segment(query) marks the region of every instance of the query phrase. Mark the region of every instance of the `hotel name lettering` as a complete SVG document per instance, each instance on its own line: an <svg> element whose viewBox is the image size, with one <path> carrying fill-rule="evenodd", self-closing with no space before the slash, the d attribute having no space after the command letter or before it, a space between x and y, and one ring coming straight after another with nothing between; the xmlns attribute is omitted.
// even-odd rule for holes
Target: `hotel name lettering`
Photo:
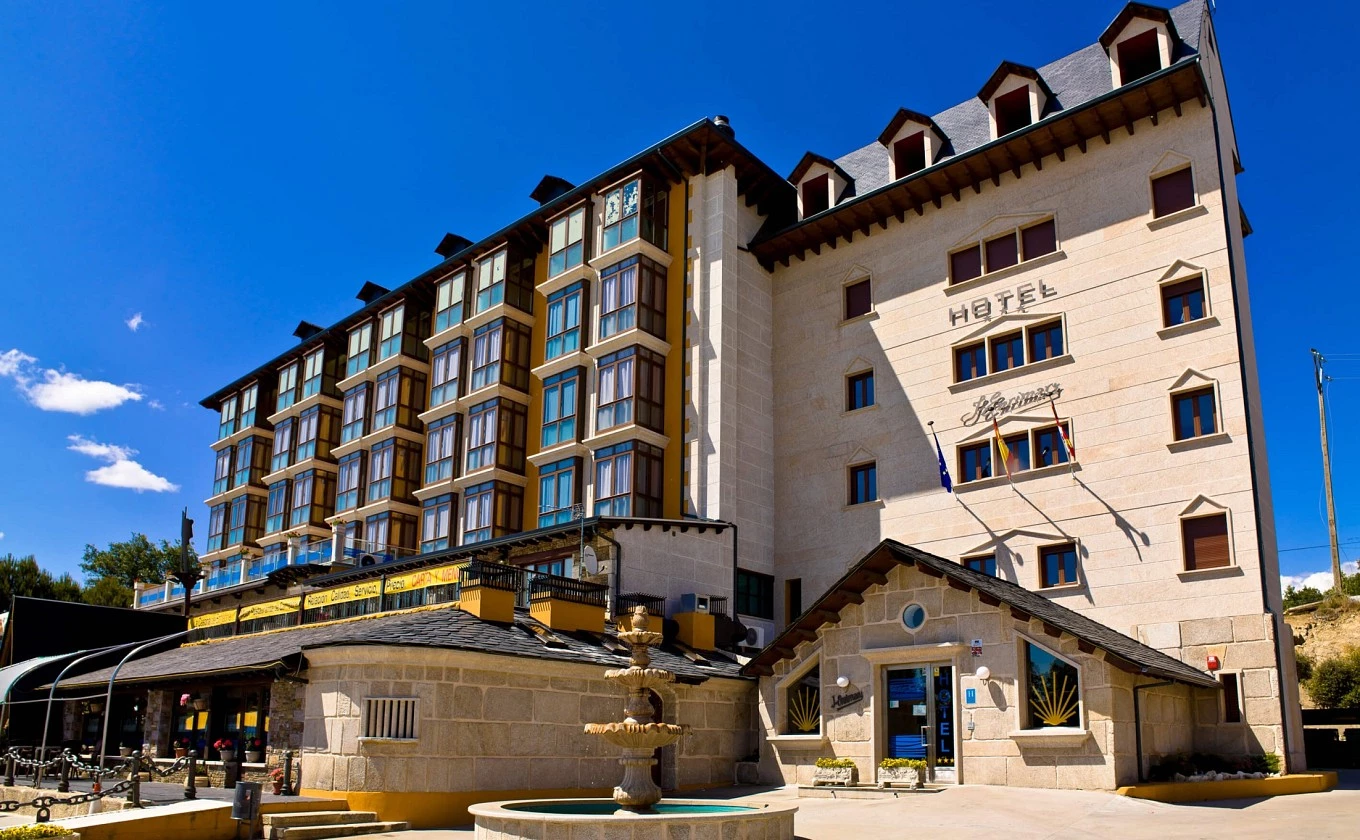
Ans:
<svg viewBox="0 0 1360 840"><path fill-rule="evenodd" d="M1055 297L1059 292L1040 280L1037 285L1030 283L1021 284L1013 290L1000 291L991 296L983 296L949 310L950 327L971 321L986 321L996 316L1009 314L1012 310L1023 312L1026 307L1034 304L1043 299Z"/></svg>
<svg viewBox="0 0 1360 840"><path fill-rule="evenodd" d="M997 392L990 396L981 396L974 402L971 412L962 416L961 420L964 426L972 426L980 421L989 422L1028 406L1056 399L1061 396L1062 388L1058 383L1051 383L1035 389L1018 393L1008 398Z"/></svg>

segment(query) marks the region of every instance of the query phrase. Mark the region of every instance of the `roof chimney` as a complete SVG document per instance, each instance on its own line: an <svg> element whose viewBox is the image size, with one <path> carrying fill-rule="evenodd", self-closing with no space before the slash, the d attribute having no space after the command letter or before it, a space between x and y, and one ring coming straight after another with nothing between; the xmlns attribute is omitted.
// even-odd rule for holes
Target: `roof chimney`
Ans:
<svg viewBox="0 0 1360 840"><path fill-rule="evenodd" d="M390 290L374 283L370 281L365 283L364 285L356 296L360 301L367 305L389 293Z"/></svg>
<svg viewBox="0 0 1360 840"><path fill-rule="evenodd" d="M551 175L545 175L536 188L531 192L530 197L542 206L575 189L575 185L561 178Z"/></svg>
<svg viewBox="0 0 1360 840"><path fill-rule="evenodd" d="M735 131L731 126L727 116L719 114L714 116L712 120L717 130L724 134L731 139L735 139Z"/></svg>
<svg viewBox="0 0 1360 840"><path fill-rule="evenodd" d="M305 342L319 333L323 331L323 328L315 324L304 320L300 322L292 334L302 342Z"/></svg>
<svg viewBox="0 0 1360 840"><path fill-rule="evenodd" d="M435 252L446 259L450 258L455 254L471 246L472 242L466 238L452 233L446 233L435 250Z"/></svg>

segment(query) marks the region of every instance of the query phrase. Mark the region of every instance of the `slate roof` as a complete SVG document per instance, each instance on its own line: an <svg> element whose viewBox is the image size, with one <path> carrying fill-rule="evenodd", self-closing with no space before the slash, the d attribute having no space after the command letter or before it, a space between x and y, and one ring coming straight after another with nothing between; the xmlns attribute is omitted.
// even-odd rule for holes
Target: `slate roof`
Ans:
<svg viewBox="0 0 1360 840"><path fill-rule="evenodd" d="M991 601L1040 620L1049 626L1077 638L1082 646L1105 651L1107 660L1127 671L1202 687L1218 687L1218 681L1210 675L1017 584L969 569L959 564L893 540L884 540L856 564L811 607L743 668L743 673L756 674L791 654L796 645L792 638L813 630L835 617L846 604L857 602L845 593L857 596L874 583L873 574L876 569L881 575L895 565L915 566L936 577L946 577L956 588L976 590L984 602Z"/></svg>
<svg viewBox="0 0 1360 840"><path fill-rule="evenodd" d="M345 645L377 645L465 650L535 660L550 660L591 664L603 667L626 667L628 657L604 647L600 635L548 631L549 645L532 628L547 628L518 610L515 622L509 625L485 621L451 605L447 608L353 619L322 626L304 626L279 631L221 639L183 647L126 663L116 681L121 684L167 680L179 677L262 671L279 666L292 670L298 667L308 649ZM680 682L698 683L713 677L739 678L739 664L723 653L702 652L707 665L692 662L678 647L668 644L652 650L653 666L673 671ZM66 679L62 688L106 683L112 670L107 668Z"/></svg>
<svg viewBox="0 0 1360 840"><path fill-rule="evenodd" d="M1099 43L1094 43L1037 69L1040 76L1053 93L1045 114L1075 107L1113 90L1113 82L1107 53ZM934 120L944 134L946 155L958 155L991 142L987 106L982 100L974 97L933 116ZM836 163L853 178L858 194L862 195L889 184L889 151L876 140L837 159ZM1197 54L1204 0L1191 0L1169 10L1175 33L1181 42L1172 56L1173 63Z"/></svg>

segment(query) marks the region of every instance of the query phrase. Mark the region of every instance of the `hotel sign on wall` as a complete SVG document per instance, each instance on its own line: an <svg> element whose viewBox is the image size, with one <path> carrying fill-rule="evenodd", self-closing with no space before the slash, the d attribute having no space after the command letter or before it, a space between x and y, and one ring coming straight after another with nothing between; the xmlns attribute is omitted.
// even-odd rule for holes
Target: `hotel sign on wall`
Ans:
<svg viewBox="0 0 1360 840"><path fill-rule="evenodd" d="M1056 382L1028 391L1020 392L1008 398L997 392L989 396L981 396L974 402L971 412L960 417L964 426L971 426L980 422L989 422L1031 405L1057 399L1062 394L1062 386Z"/></svg>
<svg viewBox="0 0 1360 840"><path fill-rule="evenodd" d="M1047 298L1055 297L1059 292L1042 281L1038 281L1037 287L1032 283L1021 284L1013 290L1008 289L998 292L991 296L981 296L958 307L949 309L950 327L971 321L987 321L994 317L1010 314L1012 311L1023 312L1027 307Z"/></svg>

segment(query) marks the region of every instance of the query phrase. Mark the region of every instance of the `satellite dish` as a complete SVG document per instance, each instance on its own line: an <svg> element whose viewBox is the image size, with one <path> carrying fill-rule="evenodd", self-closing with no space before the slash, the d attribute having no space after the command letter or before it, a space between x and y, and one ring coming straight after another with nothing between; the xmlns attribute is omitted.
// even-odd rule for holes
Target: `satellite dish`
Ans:
<svg viewBox="0 0 1360 840"><path fill-rule="evenodd" d="M594 548L590 546L584 546L582 553L581 563L584 569L587 574L594 575L599 574L599 562L597 554Z"/></svg>

